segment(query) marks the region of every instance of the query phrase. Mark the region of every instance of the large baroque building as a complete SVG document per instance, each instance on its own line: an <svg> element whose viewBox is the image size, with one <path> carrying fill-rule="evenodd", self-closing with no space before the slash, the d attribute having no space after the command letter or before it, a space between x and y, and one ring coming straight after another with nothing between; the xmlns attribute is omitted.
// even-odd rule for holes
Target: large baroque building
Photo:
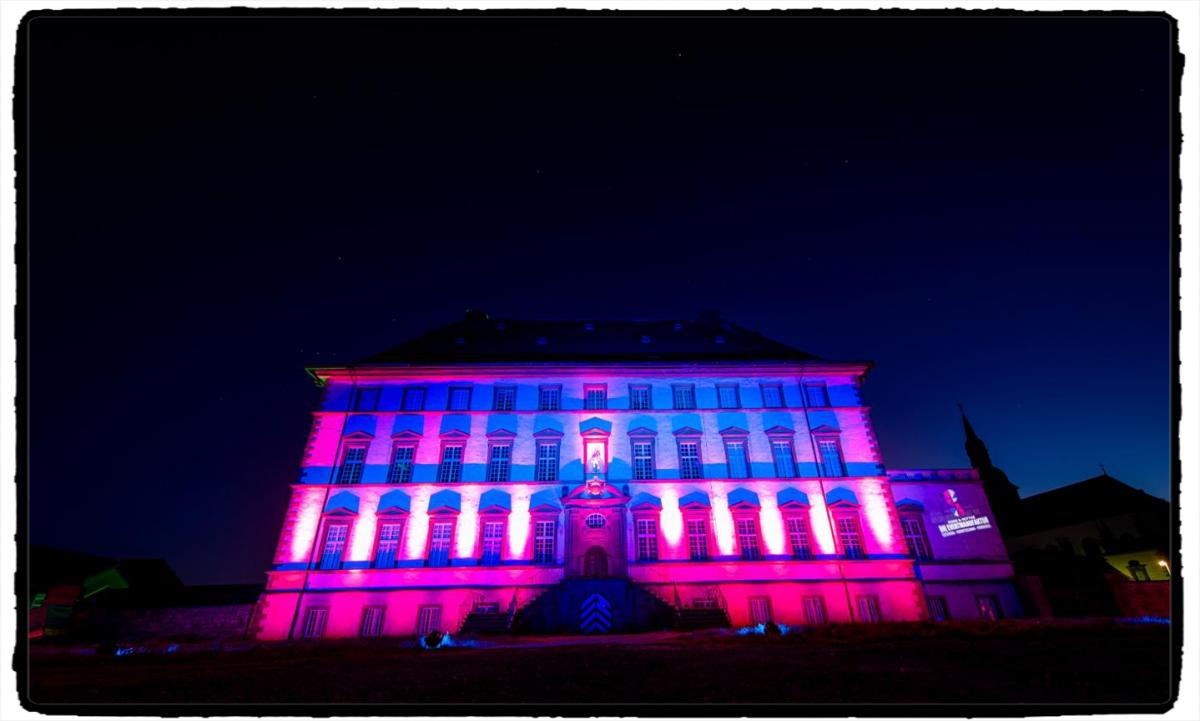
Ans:
<svg viewBox="0 0 1200 721"><path fill-rule="evenodd" d="M466 318L352 366L309 369L323 392L252 629L259 639L412 635L441 631L605 632L667 627L990 618L1020 615L1011 566L976 470L889 470L884 465L860 391L869 363L824 361L707 314L694 321L532 321L495 319L470 311Z"/></svg>

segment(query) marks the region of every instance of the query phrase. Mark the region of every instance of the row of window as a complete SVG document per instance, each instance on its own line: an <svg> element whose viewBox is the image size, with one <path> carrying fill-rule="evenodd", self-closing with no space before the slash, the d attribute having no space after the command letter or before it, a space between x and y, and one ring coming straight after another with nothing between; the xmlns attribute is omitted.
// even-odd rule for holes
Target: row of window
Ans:
<svg viewBox="0 0 1200 721"><path fill-rule="evenodd" d="M381 385L355 388L351 409L358 411L378 411L382 390ZM562 387L559 383L538 385L537 409L541 411L562 411ZM584 410L608 410L608 383L583 385ZM470 411L473 384L451 385L448 389L446 411ZM516 385L493 385L492 390L492 411L509 412L516 410ZM683 410L697 408L695 384L671 384L672 409ZM830 407L827 383L822 382L803 382L801 386L806 405L810 407ZM425 411L428 388L424 386L408 386L402 389L401 411ZM717 383L717 408L734 409L742 407L740 383ZM650 384L630 384L628 388L629 410L653 410L653 403ZM759 385L763 408L786 408L783 383L764 383Z"/></svg>
<svg viewBox="0 0 1200 721"><path fill-rule="evenodd" d="M655 439L647 436L630 438L633 480L654 480L657 474L655 460ZM462 476L465 440L443 441L436 482L449 483L461 482ZM845 477L847 472L839 440L834 436L816 438L820 475L824 477ZM677 438L679 479L688 480L702 479L704 475L700 440L696 438ZM387 483L412 483L417 442L402 441L395 444L387 476ZM337 484L356 484L362 482L367 450L366 443L347 442L336 480ZM512 440L490 441L486 477L488 482L507 482L511 479L512 457ZM558 440L538 441L536 451L535 480L545 482L559 481L560 445ZM724 439L728 479L744 479L752 477L745 435ZM770 443L776 478L791 478L799 476L792 438L783 436L770 436Z"/></svg>
<svg viewBox="0 0 1200 721"><path fill-rule="evenodd" d="M502 514L480 514L478 565L495 567L501 563L504 540L507 535L507 517ZM457 523L457 517L449 516L431 519L425 565L431 567L448 567ZM837 512L834 519L838 546L842 558L856 560L866 559L859 513L844 509ZM382 519L378 524L373 567L387 569L396 567L405 524L403 519ZM710 519L705 513L685 512L685 524L688 558L693 561L711 560L713 544ZM763 559L761 531L757 514L736 513L734 519L737 554L741 560L755 561ZM327 522L318 567L323 570L334 570L342 568L350 522L338 519ZM634 552L637 561L649 562L657 561L662 540L657 517L640 514L634 518ZM803 515L788 513L783 518L791 557L800 560L814 559L809 520ZM553 519L535 519L533 523L533 564L552 565L556 560L557 521ZM922 517L916 513L901 513L901 522L910 556L920 560L931 560L932 556ZM584 520L589 527L598 528L604 526L604 516L593 513Z"/></svg>
<svg viewBox="0 0 1200 721"><path fill-rule="evenodd" d="M364 638L376 638L382 635L385 605L368 605L363 608L358 635ZM303 639L314 639L324 637L329 613L328 607L309 607L306 612L302 632ZM856 620L861 623L877 623L883 620L878 596L873 594L855 596ZM436 630L441 630L441 605L423 605L418 608L416 632L419 637ZM801 597L805 622L809 625L822 625L829 622L823 595ZM749 617L752 625L764 625L773 621L770 598L766 596L753 596L748 598ZM1003 617L998 597L994 595L975 595L977 615L983 620L996 621ZM936 621L951 620L945 596L928 596L929 617Z"/></svg>

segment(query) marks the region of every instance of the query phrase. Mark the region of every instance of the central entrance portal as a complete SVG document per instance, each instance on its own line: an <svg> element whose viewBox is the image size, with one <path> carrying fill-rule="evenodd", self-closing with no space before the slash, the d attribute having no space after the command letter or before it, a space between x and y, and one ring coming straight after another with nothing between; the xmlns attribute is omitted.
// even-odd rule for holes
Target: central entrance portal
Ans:
<svg viewBox="0 0 1200 721"><path fill-rule="evenodd" d="M563 501L566 519L566 576L571 577L593 579L620 578L626 575L626 510L629 498L596 476L569 493Z"/></svg>
<svg viewBox="0 0 1200 721"><path fill-rule="evenodd" d="M584 557L583 576L591 579L608 578L608 554L604 549L598 546L594 546L586 552Z"/></svg>

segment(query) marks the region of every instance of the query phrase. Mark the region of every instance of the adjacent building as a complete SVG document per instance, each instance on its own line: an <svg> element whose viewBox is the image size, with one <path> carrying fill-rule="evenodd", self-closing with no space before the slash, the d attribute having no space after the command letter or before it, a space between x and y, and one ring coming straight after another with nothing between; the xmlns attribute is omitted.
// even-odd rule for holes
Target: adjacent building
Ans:
<svg viewBox="0 0 1200 721"><path fill-rule="evenodd" d="M785 624L996 618L1021 614L1008 558L979 475L973 469L893 470L884 466L861 390L870 363L822 360L706 313L695 321L541 321L496 319L471 311L466 318L355 365L309 370L323 390L252 630L261 639L413 635L432 631L609 632L674 626Z"/></svg>

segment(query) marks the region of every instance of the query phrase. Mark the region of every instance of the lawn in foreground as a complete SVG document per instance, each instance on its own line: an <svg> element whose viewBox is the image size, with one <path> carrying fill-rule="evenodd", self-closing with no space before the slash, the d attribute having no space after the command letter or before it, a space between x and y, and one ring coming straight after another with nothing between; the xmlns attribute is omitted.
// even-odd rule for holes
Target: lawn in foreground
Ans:
<svg viewBox="0 0 1200 721"><path fill-rule="evenodd" d="M776 637L727 634L663 634L637 639L623 637L575 643L521 643L508 647L451 648L432 651L401 647L399 639L305 644L263 644L241 651L113 656L33 656L30 672L30 699L36 704L115 702L186 703L236 702L371 703L743 703L802 702L867 703L1162 703L1168 698L1171 673L1169 627L1163 625L1006 621L993 624L888 624L877 626L830 626ZM508 639L487 639L504 645Z"/></svg>

